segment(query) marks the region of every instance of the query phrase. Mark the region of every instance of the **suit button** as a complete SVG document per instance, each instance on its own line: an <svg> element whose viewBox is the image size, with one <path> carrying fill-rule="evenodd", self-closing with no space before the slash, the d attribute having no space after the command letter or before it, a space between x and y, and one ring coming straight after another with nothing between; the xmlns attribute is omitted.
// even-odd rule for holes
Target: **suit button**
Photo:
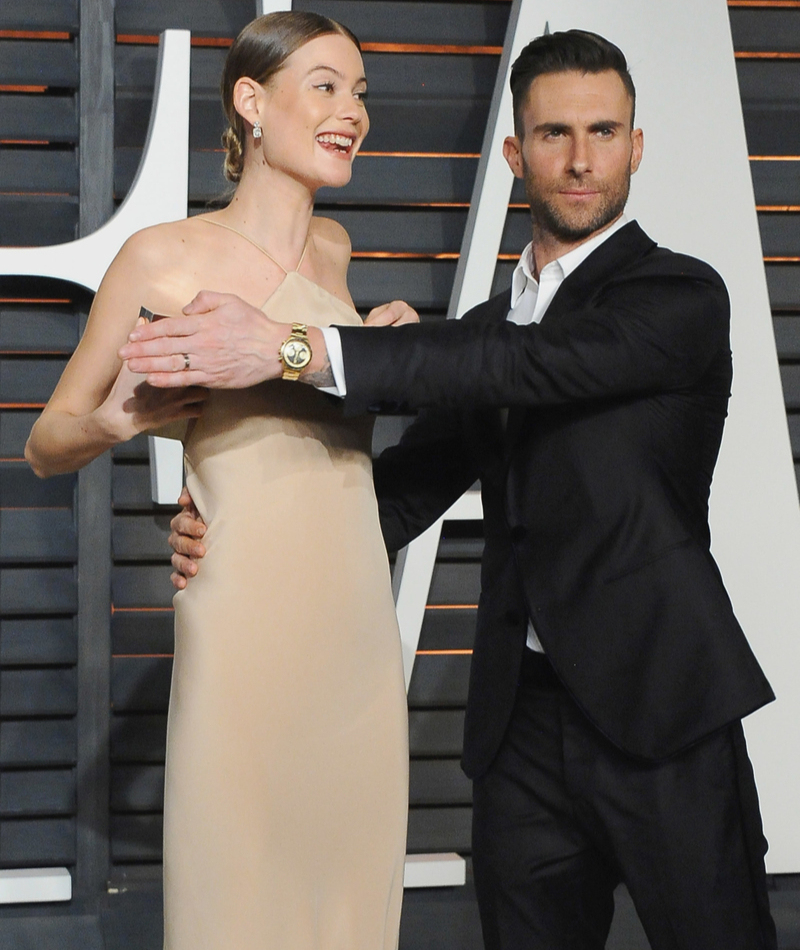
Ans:
<svg viewBox="0 0 800 950"><path fill-rule="evenodd" d="M516 611L510 610L505 613L505 619L508 624L514 626L518 625L520 622L520 614Z"/></svg>
<svg viewBox="0 0 800 950"><path fill-rule="evenodd" d="M516 543L524 540L528 533L526 528L522 525L517 525L512 528L510 532L511 541Z"/></svg>

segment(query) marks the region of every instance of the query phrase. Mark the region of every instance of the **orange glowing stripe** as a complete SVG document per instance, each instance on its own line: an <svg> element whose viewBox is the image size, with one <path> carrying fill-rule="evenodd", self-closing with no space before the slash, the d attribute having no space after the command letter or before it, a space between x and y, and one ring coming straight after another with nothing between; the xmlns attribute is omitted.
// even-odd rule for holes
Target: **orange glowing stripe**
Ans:
<svg viewBox="0 0 800 950"><path fill-rule="evenodd" d="M760 212L800 212L800 205L757 205L756 210Z"/></svg>
<svg viewBox="0 0 800 950"><path fill-rule="evenodd" d="M473 655L473 649L453 649L451 650L416 650L416 656L439 656L462 655Z"/></svg>
<svg viewBox="0 0 800 950"><path fill-rule="evenodd" d="M68 32L44 31L0 30L0 39L46 40L70 40L72 35Z"/></svg>
<svg viewBox="0 0 800 950"><path fill-rule="evenodd" d="M173 613L173 607L164 607L160 608L156 607L141 607L125 608L117 607L112 604L111 609L111 614L118 613Z"/></svg>
<svg viewBox="0 0 800 950"><path fill-rule="evenodd" d="M777 8L800 8L800 0L728 0L728 7Z"/></svg>
<svg viewBox="0 0 800 950"><path fill-rule="evenodd" d="M793 263L800 262L800 256L764 256L763 260L766 263Z"/></svg>
<svg viewBox="0 0 800 950"><path fill-rule="evenodd" d="M392 157L415 158L444 158L467 159L476 159L480 158L480 153L461 153L439 152L378 152L362 151L358 154L365 157Z"/></svg>
<svg viewBox="0 0 800 950"><path fill-rule="evenodd" d="M435 605L427 604L425 610L450 610L477 609L477 604L449 604Z"/></svg>
<svg viewBox="0 0 800 950"><path fill-rule="evenodd" d="M116 43L123 45L158 45L160 37L157 35L118 34L116 37ZM191 47L203 47L226 48L230 47L233 42L233 38L229 37L196 37L192 36L191 41Z"/></svg>
<svg viewBox="0 0 800 950"><path fill-rule="evenodd" d="M174 659L174 653L155 654L151 653L133 654L112 654L112 659L130 659L153 658L165 658Z"/></svg>
<svg viewBox="0 0 800 950"><path fill-rule="evenodd" d="M800 155L787 155L781 156L777 155L773 156L758 156L752 155L748 157L750 161L800 161Z"/></svg>
<svg viewBox="0 0 800 950"><path fill-rule="evenodd" d="M736 59L747 60L796 60L800 59L800 52L772 52L738 51L734 53Z"/></svg>
<svg viewBox="0 0 800 950"><path fill-rule="evenodd" d="M396 53L449 54L486 55L500 55L502 51L502 46L474 45L433 44L373 42L366 42L361 44L362 51L367 52Z"/></svg>
<svg viewBox="0 0 800 950"><path fill-rule="evenodd" d="M44 85L0 85L0 92L11 93L45 93L49 87Z"/></svg>
<svg viewBox="0 0 800 950"><path fill-rule="evenodd" d="M351 253L352 259L391 259L414 260L457 260L460 256L458 252L429 253L407 252L360 251Z"/></svg>
<svg viewBox="0 0 800 950"><path fill-rule="evenodd" d="M50 140L37 140L15 139L0 139L0 145L19 145L46 146L50 144Z"/></svg>
<svg viewBox="0 0 800 950"><path fill-rule="evenodd" d="M0 410L15 409L42 409L46 406L44 402L30 403L4 403L0 402Z"/></svg>
<svg viewBox="0 0 800 950"><path fill-rule="evenodd" d="M0 297L0 304L69 304L73 301L67 298L63 299L59 298L5 298Z"/></svg>
<svg viewBox="0 0 800 950"><path fill-rule="evenodd" d="M8 457L4 458L0 458L0 463L19 463L27 461L22 457Z"/></svg>

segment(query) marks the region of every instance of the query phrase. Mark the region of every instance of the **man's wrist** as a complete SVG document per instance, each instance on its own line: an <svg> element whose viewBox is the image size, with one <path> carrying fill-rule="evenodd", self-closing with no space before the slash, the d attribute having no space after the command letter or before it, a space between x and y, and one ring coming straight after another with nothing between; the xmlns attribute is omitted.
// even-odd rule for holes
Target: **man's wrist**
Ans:
<svg viewBox="0 0 800 950"><path fill-rule="evenodd" d="M308 327L308 339L312 352L312 358L306 367L302 370L299 378L303 382L318 388L322 388L334 386L335 382L331 368L325 339L321 330L316 327Z"/></svg>

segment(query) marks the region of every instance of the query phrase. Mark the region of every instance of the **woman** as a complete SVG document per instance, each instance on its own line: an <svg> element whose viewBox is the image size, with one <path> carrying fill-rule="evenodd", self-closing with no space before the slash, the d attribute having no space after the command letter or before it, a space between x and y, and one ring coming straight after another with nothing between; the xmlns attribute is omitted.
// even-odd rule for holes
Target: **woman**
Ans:
<svg viewBox="0 0 800 950"><path fill-rule="evenodd" d="M174 314L204 286L234 292L282 322L359 324L346 284L350 240L338 224L311 215L318 187L344 185L369 124L364 102L366 87L358 42L345 27L315 14L277 13L254 20L237 38L227 59L221 87L228 120L226 173L238 186L226 209L139 232L124 245L98 291L84 337L29 439L26 455L40 476L76 468L137 432L179 419L189 419L185 450L189 489L207 525L204 571L176 599L176 645L168 731L165 807L165 947L169 950L264 950L393 950L397 944L405 848L407 776L406 706L397 629L371 479L369 424L343 420L337 404L310 388L286 381L228 392L154 392L121 365L117 357L142 305L157 313ZM305 580L313 579L314 599L308 595Z"/></svg>

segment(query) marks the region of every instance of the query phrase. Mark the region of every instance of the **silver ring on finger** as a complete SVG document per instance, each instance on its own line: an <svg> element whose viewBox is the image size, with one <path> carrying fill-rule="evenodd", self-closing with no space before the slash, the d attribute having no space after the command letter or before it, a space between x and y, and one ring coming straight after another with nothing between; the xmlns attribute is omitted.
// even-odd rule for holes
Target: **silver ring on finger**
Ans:
<svg viewBox="0 0 800 950"><path fill-rule="evenodd" d="M185 353L183 355L184 363L184 367L183 367L186 371L190 370L190 358L189 354Z"/></svg>

